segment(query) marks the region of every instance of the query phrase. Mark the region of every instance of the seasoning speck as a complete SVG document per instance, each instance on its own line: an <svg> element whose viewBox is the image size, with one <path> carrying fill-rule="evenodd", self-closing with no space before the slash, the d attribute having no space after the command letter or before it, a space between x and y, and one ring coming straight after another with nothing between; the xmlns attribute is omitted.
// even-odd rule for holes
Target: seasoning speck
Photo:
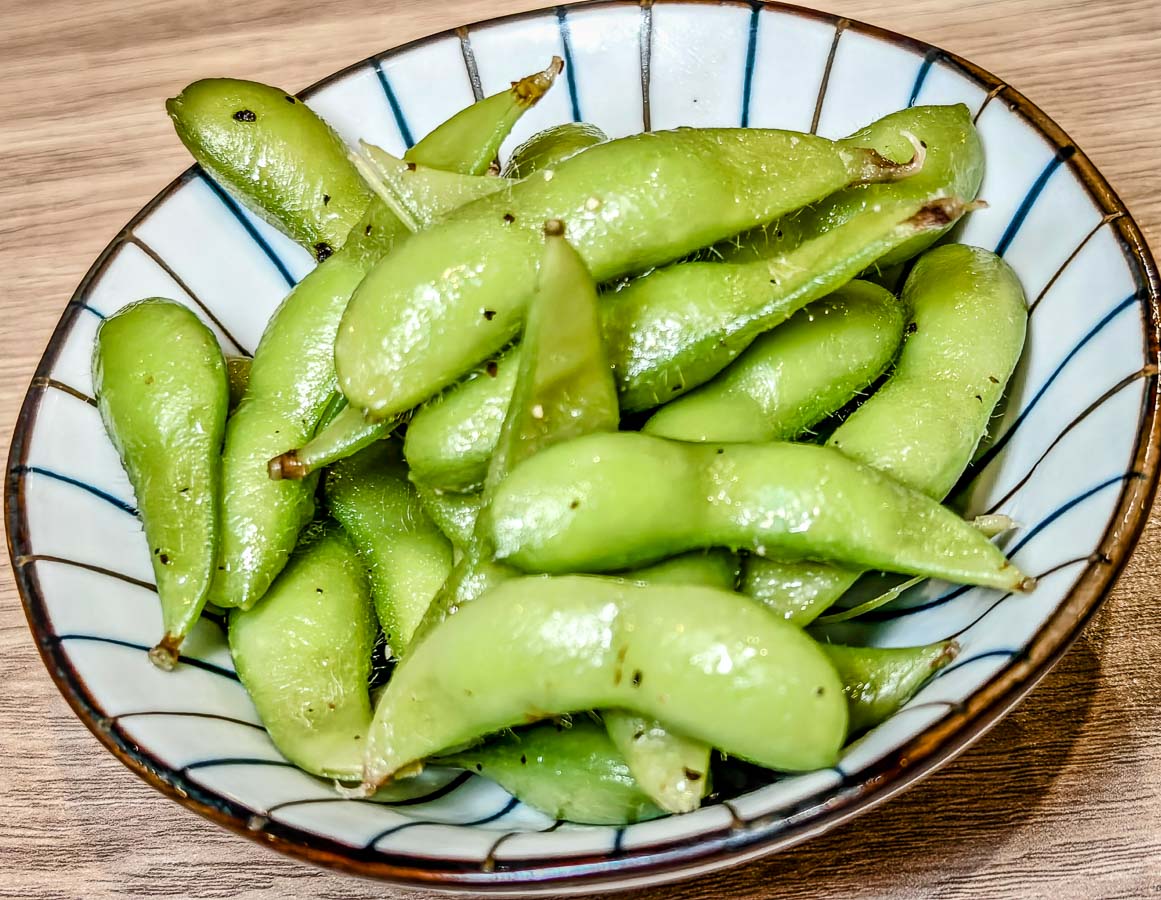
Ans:
<svg viewBox="0 0 1161 900"><path fill-rule="evenodd" d="M256 121L257 117L255 113L248 109L240 109L233 114L233 119L239 122L251 123Z"/></svg>

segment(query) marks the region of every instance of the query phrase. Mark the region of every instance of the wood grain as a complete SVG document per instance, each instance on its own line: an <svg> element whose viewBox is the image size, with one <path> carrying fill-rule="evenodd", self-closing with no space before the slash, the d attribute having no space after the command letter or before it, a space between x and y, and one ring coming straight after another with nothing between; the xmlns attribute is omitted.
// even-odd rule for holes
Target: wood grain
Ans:
<svg viewBox="0 0 1161 900"><path fill-rule="evenodd" d="M296 89L355 59L448 26L541 5L543 0L446 0L442 3L342 0L314 5L282 0L227 4L212 0L4 0L0 8L0 278L0 452L5 453L25 386L64 303L96 254L127 219L188 162L161 110L162 100L196 77L221 73L256 78ZM1018 709L961 758L913 790L828 836L759 863L678 886L633 894L639 900L726 898L1069 898L1161 896L1161 623L1156 601L1161 570L1161 522L1155 517L1121 582L1071 653ZM101 749L62 701L37 659L8 569L0 582L0 898L376 898L424 896L313 869L234 837L153 792ZM1126 201L1155 247L1161 245L1161 27L1156 0L828 0L831 11L915 35L973 59L1033 97L1086 150Z"/></svg>

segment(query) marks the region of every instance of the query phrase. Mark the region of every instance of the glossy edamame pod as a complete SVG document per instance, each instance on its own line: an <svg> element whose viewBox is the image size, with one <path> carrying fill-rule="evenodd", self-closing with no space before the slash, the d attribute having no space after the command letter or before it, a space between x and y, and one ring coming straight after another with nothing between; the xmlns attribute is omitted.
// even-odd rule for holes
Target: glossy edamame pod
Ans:
<svg viewBox="0 0 1161 900"><path fill-rule="evenodd" d="M577 716L568 724L543 723L508 732L484 743L440 759L439 763L459 766L493 780L523 803L559 820L592 825L624 825L655 818L664 814L637 785L628 766L610 740L603 726L587 716Z"/></svg>
<svg viewBox="0 0 1161 900"><path fill-rule="evenodd" d="M911 138L920 140L927 150L924 166L918 174L896 185L852 186L769 226L738 236L716 247L718 257L737 262L780 255L810 238L841 225L885 202L892 203L907 199L923 201L951 195L966 201L974 200L981 186L984 164L983 147L969 109L963 104L940 106L918 106L891 113L839 142L853 146L870 147L898 162L908 159L912 152ZM923 233L884 254L875 264L880 270L919 254L947 229Z"/></svg>
<svg viewBox="0 0 1161 900"><path fill-rule="evenodd" d="M379 442L329 469L324 483L327 507L351 539L368 572L375 609L388 646L393 655L402 656L429 605L452 568L452 548L448 541L426 514L400 460L398 447L389 442Z"/></svg>
<svg viewBox="0 0 1161 900"><path fill-rule="evenodd" d="M878 725L900 709L934 673L955 659L959 651L959 644L951 639L923 646L902 648L854 647L824 643L820 645L836 669L843 683L849 711L849 733L853 735Z"/></svg>
<svg viewBox="0 0 1161 900"><path fill-rule="evenodd" d="M301 480L271 478L269 474L301 474L282 455L312 438L323 410L332 409L335 390L333 346L339 319L353 292L368 270L406 229L382 203L371 203L346 246L317 267L292 291L268 323L252 364L250 386L228 426L223 463L222 542L212 598L218 606L249 606L257 601L288 558L300 530L313 517L316 476L307 475ZM419 164L430 147L446 152L446 129L462 137L459 127L448 122L410 149L409 156ZM482 144L495 140L491 128L479 138ZM475 146L461 141L461 152L473 155ZM515 85L510 102L525 108L515 97ZM311 161L299 159L297 164L308 167Z"/></svg>
<svg viewBox="0 0 1161 900"><path fill-rule="evenodd" d="M504 177L519 179L550 168L591 146L608 141L607 135L597 126L583 122L568 122L548 128L536 133L514 150L502 173Z"/></svg>
<svg viewBox="0 0 1161 900"><path fill-rule="evenodd" d="M845 285L887 251L922 233L939 231L962 216L969 208L954 197L925 202L887 203L807 241L781 256L746 263L692 262L666 267L630 283L606 299L602 312L605 337L618 382L623 410L642 410L661 404L709 380L724 368L757 337L782 322L799 309Z"/></svg>
<svg viewBox="0 0 1161 900"><path fill-rule="evenodd" d="M379 699L365 759L364 790L371 790L441 751L518 724L591 708L622 708L661 719L679 733L708 742L733 755L770 768L799 772L833 764L847 730L847 712L841 683L822 649L797 628L781 622L741 595L709 588L667 585L643 586L611 579L576 576L559 578L520 578L504 582L448 619L401 662Z"/></svg>
<svg viewBox="0 0 1161 900"><path fill-rule="evenodd" d="M902 306L889 292L868 282L853 281L828 297L800 310L786 322L759 338L716 379L660 408L641 429L656 436L689 441L759 442L792 439L838 410L881 375L891 363L903 338L904 318Z"/></svg>
<svg viewBox="0 0 1161 900"><path fill-rule="evenodd" d="M894 371L884 386L835 431L828 442L849 457L887 473L912 488L937 499L944 497L965 469L986 430L988 421L1021 354L1028 320L1024 293L1014 272L998 256L982 249L953 244L932 249L918 259L901 295L912 324ZM817 564L794 564L752 559L746 565L744 591L793 621L806 625L833 603L862 574L857 570Z"/></svg>
<svg viewBox="0 0 1161 900"><path fill-rule="evenodd" d="M251 357L228 357L225 359L228 383L229 411L233 412L243 396L249 381Z"/></svg>
<svg viewBox="0 0 1161 900"><path fill-rule="evenodd" d="M695 551L668 558L656 563L624 572L620 576L637 583L654 585L667 584L682 584L715 587L725 590L734 590L739 573L739 562L736 555L721 549Z"/></svg>
<svg viewBox="0 0 1161 900"><path fill-rule="evenodd" d="M207 79L193 83L165 104L178 135L200 165L239 201L323 259L340 248L373 197L348 159L346 146L338 135L304 103L277 87L235 79Z"/></svg>
<svg viewBox="0 0 1161 900"><path fill-rule="evenodd" d="M542 451L513 470L496 491L486 515L498 559L523 570L554 573L616 570L698 548L720 546L788 559L821 559L1010 590L1030 590L1032 583L970 524L929 498L829 447L804 444L700 444L671 441L633 432L588 435Z"/></svg>
<svg viewBox="0 0 1161 900"><path fill-rule="evenodd" d="M358 780L371 717L368 683L377 628L368 584L363 565L349 539L333 524L307 535L261 604L250 610L235 610L229 617L228 639L236 670L273 742L290 761L311 774L343 781Z"/></svg>
<svg viewBox="0 0 1161 900"><path fill-rule="evenodd" d="M661 264L742 229L776 218L854 182L904 178L922 163L890 164L875 152L846 148L813 136L758 129L687 129L642 134L594 146L546 171L460 209L456 215L411 238L376 266L355 294L344 316L334 351L341 389L351 402L379 418L393 417L428 399L507 344L519 333L527 303L535 289L540 225L551 218L566 222L569 238L598 283Z"/></svg>
<svg viewBox="0 0 1161 900"><path fill-rule="evenodd" d="M207 599L218 542L218 499L221 449L228 406L227 371L219 345L210 330L187 307L161 298L137 302L104 320L97 331L93 360L93 381L102 421L131 482L148 544L162 610L163 638L148 655L161 668L172 669L176 663L181 643L201 613Z"/></svg>
<svg viewBox="0 0 1161 900"><path fill-rule="evenodd" d="M463 551L470 543L483 501L482 492L458 493L432 488L421 482L415 482L416 490L426 512L456 549Z"/></svg>

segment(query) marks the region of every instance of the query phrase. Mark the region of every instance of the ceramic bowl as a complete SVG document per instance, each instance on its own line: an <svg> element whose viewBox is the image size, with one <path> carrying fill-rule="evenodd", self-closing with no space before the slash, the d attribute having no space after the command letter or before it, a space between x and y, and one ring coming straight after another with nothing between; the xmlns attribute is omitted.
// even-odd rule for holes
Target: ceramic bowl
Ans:
<svg viewBox="0 0 1161 900"><path fill-rule="evenodd" d="M560 7L438 34L355 64L301 94L349 140L365 139L397 153L450 114L560 55L566 62L564 81L515 128L504 153L538 129L575 118L595 122L613 137L683 125L774 126L838 137L907 104L964 102L972 109L987 151L986 210L972 213L957 239L996 250L1018 271L1032 308L1027 347L990 441L969 472L971 512L1001 510L1022 523L1005 548L1040 584L1030 596L928 584L838 636L881 645L910 645L955 636L964 648L903 710L847 750L834 769L730 788L694 814L620 828L565 825L519 804L491 782L460 774L427 798L395 806L339 799L331 787L290 767L268 740L235 674L223 635L212 620L199 623L175 674L152 668L144 651L159 634L160 618L134 498L94 406L89 365L95 330L102 319L137 298L158 294L186 303L209 323L230 353L252 351L273 308L313 264L308 254L243 210L193 167L146 205L102 253L65 309L28 392L13 442L5 500L12 559L32 631L50 673L77 714L111 752L160 791L227 828L301 859L413 885L551 895L668 880L743 862L822 832L893 794L953 757L1007 711L1056 661L1106 594L1139 535L1158 475L1157 272L1137 227L1100 174L1063 132L1021 94L969 62L911 39L829 15L774 4L613 2Z"/></svg>

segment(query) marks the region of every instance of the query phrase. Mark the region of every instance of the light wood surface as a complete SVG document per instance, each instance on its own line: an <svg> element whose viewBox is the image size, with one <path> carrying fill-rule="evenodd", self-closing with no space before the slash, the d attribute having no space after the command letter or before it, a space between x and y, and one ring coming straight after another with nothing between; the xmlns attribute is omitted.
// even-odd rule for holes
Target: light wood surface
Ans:
<svg viewBox="0 0 1161 900"><path fill-rule="evenodd" d="M478 19L542 5L543 0L331 1L318 4L281 0L0 0L0 453L5 455L23 392L61 309L92 260L130 216L189 162L162 112L162 100L196 77L226 73L299 88L339 67L417 36ZM638 898L1088 898L1161 896L1161 617L1157 613L1161 528L1156 516L1118 587L1074 648L1023 704L961 758L914 789L828 836L756 864L675 886L634 894ZM36 655L7 565L0 577L0 898L355 898L423 896L314 869L237 838L158 795L108 755L66 708ZM831 11L914 35L971 58L1034 98L1083 147L1123 197L1154 247L1161 247L1161 15L1156 0L827 0Z"/></svg>

